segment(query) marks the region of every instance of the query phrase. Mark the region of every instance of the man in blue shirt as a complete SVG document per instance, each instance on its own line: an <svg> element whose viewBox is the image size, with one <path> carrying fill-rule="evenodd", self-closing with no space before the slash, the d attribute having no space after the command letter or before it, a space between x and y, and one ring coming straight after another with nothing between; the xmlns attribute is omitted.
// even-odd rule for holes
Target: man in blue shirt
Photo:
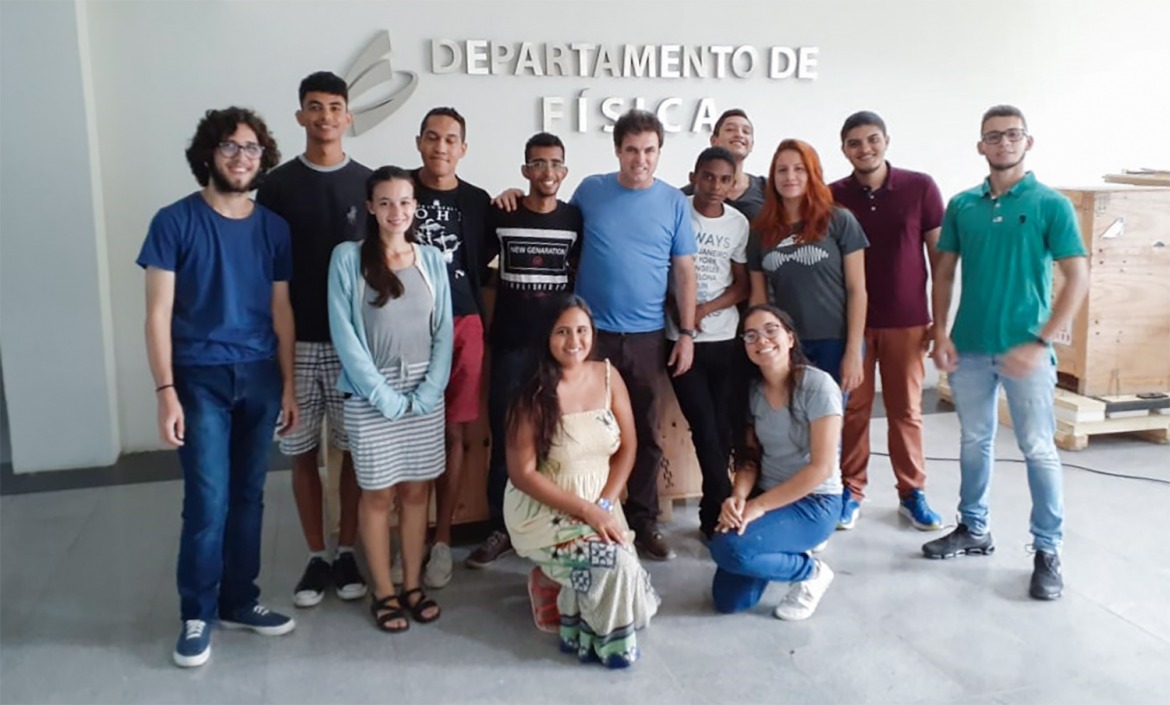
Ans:
<svg viewBox="0 0 1170 705"><path fill-rule="evenodd" d="M621 373L629 389L636 424L637 456L627 486L626 515L636 534L636 545L646 558L665 561L675 556L657 526L658 506L658 470L663 460L658 438L659 412L658 391L661 387L666 297L669 279L673 280L680 335L667 363L677 377L691 367L694 349L697 284L694 257L697 250L689 201L679 190L654 177L663 141L663 125L653 113L631 109L615 123L613 134L619 172L585 177L570 202L581 209L584 222L584 238L575 291L591 305L597 328L595 356L610 359Z"/></svg>
<svg viewBox="0 0 1170 705"><path fill-rule="evenodd" d="M247 629L267 636L289 633L295 621L258 604L263 492L274 428L284 434L296 425L298 411L293 380L295 334L288 285L292 270L289 228L283 219L248 198L262 176L280 161L279 151L264 122L250 110L234 107L206 112L185 155L201 189L160 210L154 217L137 261L147 272L147 352L156 387L160 438L178 449L185 479L177 579L183 625L172 657L179 667L201 666L210 656L210 627L217 619L223 627Z"/></svg>

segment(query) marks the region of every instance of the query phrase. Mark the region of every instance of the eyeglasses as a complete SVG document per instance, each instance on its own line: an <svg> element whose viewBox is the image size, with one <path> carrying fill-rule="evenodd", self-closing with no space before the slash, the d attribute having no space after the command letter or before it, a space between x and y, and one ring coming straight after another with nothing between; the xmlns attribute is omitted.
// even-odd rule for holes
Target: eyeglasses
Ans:
<svg viewBox="0 0 1170 705"><path fill-rule="evenodd" d="M1018 142L1027 136L1026 130L1018 128L1014 128L1003 131L993 131L982 134L982 141L987 144L994 145L1000 144L1005 137L1011 143Z"/></svg>
<svg viewBox="0 0 1170 705"><path fill-rule="evenodd" d="M551 161L540 159L527 162L526 166L531 169L538 171L560 171L565 169L566 167L565 163L561 161Z"/></svg>
<svg viewBox="0 0 1170 705"><path fill-rule="evenodd" d="M774 323L767 323L760 329L751 329L744 331L741 337L745 344L752 345L764 339L773 340L779 336L783 328L780 324Z"/></svg>
<svg viewBox="0 0 1170 705"><path fill-rule="evenodd" d="M242 145L233 141L226 141L218 144L217 149L221 155L227 158L232 158L242 151L249 159L256 159L262 156L265 150L264 146L254 143L250 143Z"/></svg>

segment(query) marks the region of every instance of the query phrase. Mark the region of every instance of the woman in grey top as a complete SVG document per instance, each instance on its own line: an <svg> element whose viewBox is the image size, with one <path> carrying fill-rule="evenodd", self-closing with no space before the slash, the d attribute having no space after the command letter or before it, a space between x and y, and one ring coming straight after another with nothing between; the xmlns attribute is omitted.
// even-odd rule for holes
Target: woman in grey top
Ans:
<svg viewBox="0 0 1170 705"><path fill-rule="evenodd" d="M834 574L824 562L811 556L811 550L834 533L841 509L842 489L838 469L838 451L841 428L842 400L840 389L828 374L808 364L789 316L771 305L755 305L744 316L742 339L750 362L746 404L748 415L745 431L735 451L735 478L731 496L725 500L710 550L717 567L712 587L716 610L727 613L749 609L758 603L770 581L790 582L790 588L773 612L776 618L799 621L812 615L832 580Z"/></svg>

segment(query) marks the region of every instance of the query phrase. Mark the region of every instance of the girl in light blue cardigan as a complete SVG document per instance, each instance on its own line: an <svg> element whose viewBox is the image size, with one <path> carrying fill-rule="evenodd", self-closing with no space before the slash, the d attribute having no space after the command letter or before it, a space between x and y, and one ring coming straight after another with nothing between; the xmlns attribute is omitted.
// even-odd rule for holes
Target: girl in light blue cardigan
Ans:
<svg viewBox="0 0 1170 705"><path fill-rule="evenodd" d="M418 623L432 622L440 616L439 606L422 591L421 581L430 484L445 469L444 392L450 373L453 338L451 302L446 263L439 249L414 243L413 216L417 208L410 173L395 167L381 167L367 181L367 226L364 241L342 243L335 248L330 265L328 296L331 335L343 368L337 386L345 395L345 424L358 483L363 491L359 504L359 528L373 586L371 610L376 625L385 632L401 632L409 628L408 613ZM402 592L397 594L391 577L390 538L391 511L396 493L400 509L399 530L404 570Z"/></svg>

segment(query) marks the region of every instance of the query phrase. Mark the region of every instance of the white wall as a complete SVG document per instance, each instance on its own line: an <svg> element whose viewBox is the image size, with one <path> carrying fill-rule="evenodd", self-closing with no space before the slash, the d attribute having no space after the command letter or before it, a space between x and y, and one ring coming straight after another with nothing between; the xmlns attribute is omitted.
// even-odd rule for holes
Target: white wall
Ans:
<svg viewBox="0 0 1170 705"><path fill-rule="evenodd" d="M88 5L88 52L92 70L108 252L121 443L124 451L155 448L154 399L142 342L143 280L133 262L152 213L196 188L181 154L203 109L237 103L252 106L265 115L289 158L302 148L301 132L293 120L298 80L315 69L343 72L376 30L391 30L395 69L420 72L420 86L404 108L373 130L349 142L348 152L370 165L418 163L413 141L422 114L433 105L454 105L469 118L469 150L460 174L493 192L518 183L523 140L538 129L539 95L574 97L585 87L589 96L661 97L715 98L719 108L744 107L757 125L757 148L748 170L765 171L775 143L787 136L799 136L819 147L830 179L848 173L837 135L843 117L858 109L875 109L887 119L893 141L888 157L899 165L931 172L947 196L982 179L986 167L974 150L981 112L993 103L1015 103L1025 110L1037 142L1029 163L1043 180L1060 186L1099 182L1101 174L1126 167L1170 165L1170 143L1163 136L1169 100L1161 69L1170 64L1170 50L1162 35L1170 20L1167 3L1150 2L922 2L584 2L148 2L129 0ZM819 78L813 81L536 78L429 74L431 38L535 41L820 46ZM557 130L566 140L571 171L564 188L566 195L584 174L615 169L610 136L597 131L601 116L593 112L590 132L578 135L570 122ZM681 184L706 136L668 135L658 176ZM46 184L45 179L4 192L4 205ZM10 77L5 72L5 123ZM13 372L5 347L5 375Z"/></svg>
<svg viewBox="0 0 1170 705"><path fill-rule="evenodd" d="M114 401L113 341L101 191L97 175L96 131L88 101L84 8L69 2L0 2L0 76L3 85L0 124L0 310L0 343L14 467L19 471L107 465L115 461L120 451L119 418Z"/></svg>

